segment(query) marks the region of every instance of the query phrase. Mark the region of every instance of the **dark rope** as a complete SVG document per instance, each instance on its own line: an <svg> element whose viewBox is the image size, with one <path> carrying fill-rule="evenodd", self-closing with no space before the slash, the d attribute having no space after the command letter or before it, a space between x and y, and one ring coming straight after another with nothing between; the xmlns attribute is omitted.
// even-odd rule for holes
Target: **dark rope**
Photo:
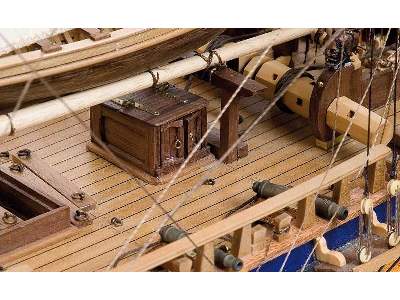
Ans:
<svg viewBox="0 0 400 300"><path fill-rule="evenodd" d="M15 127L11 116L8 112L6 115L8 117L10 124L10 131L9 136L11 136L15 134Z"/></svg>
<svg viewBox="0 0 400 300"><path fill-rule="evenodd" d="M395 143L396 126L397 122L397 115L396 117L397 111L397 76L396 72L398 67L398 51L399 33L399 29L397 29L396 32L396 39L395 43L396 47L395 54L396 56L395 61L394 76L395 76L394 80L395 80L394 84L393 101L394 112L393 121L393 125L392 156L392 161L390 177L391 179L395 179L397 176L397 149Z"/></svg>
<svg viewBox="0 0 400 300"><path fill-rule="evenodd" d="M152 70L148 70L148 71L151 75L153 79L153 87L156 87L158 85L159 79L159 75L158 71L155 75L154 72Z"/></svg>
<svg viewBox="0 0 400 300"><path fill-rule="evenodd" d="M226 218L230 216L240 210L250 205L254 205L258 198L257 196L253 196L248 200L244 202L238 206L234 208L227 213L225 217Z"/></svg>
<svg viewBox="0 0 400 300"><path fill-rule="evenodd" d="M277 94L278 95L290 85L294 79L302 69L300 68L291 68L279 79L276 85L275 90L274 96L275 98ZM293 113L287 106L283 104L282 99L283 96L277 100L276 105L281 111L288 113ZM314 80L314 76L307 72L304 72L302 76L307 77L313 80Z"/></svg>
<svg viewBox="0 0 400 300"><path fill-rule="evenodd" d="M368 171L369 162L370 146L370 141L371 119L372 97L372 82L369 88L368 101L368 121L367 142L367 159L365 167L364 178L365 179L364 196L367 197L369 196L369 192ZM373 47L374 41L373 30L374 29L370 28L369 36L370 40L371 54L370 78L370 80L372 80L373 74Z"/></svg>

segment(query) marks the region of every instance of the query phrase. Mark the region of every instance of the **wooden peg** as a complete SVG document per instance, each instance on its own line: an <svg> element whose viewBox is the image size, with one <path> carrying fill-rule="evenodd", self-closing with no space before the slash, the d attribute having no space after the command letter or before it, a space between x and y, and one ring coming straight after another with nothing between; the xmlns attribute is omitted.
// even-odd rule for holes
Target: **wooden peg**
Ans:
<svg viewBox="0 0 400 300"><path fill-rule="evenodd" d="M296 220L296 225L299 229L302 225L303 230L309 227L314 223L315 219L315 200L314 202L315 195L313 194L298 202Z"/></svg>
<svg viewBox="0 0 400 300"><path fill-rule="evenodd" d="M215 267L213 263L214 261L214 244L215 243L211 242L202 246L197 250L197 254L196 258L194 262L194 270L197 272L211 272L215 271Z"/></svg>
<svg viewBox="0 0 400 300"><path fill-rule="evenodd" d="M185 256L182 256L178 258L168 262L164 264L164 267L168 270L172 272L190 272L192 268L193 262L189 257Z"/></svg>
<svg viewBox="0 0 400 300"><path fill-rule="evenodd" d="M343 179L334 184L333 191L333 200L338 204L343 206L347 206L350 202L350 177L344 177Z"/></svg>
<svg viewBox="0 0 400 300"><path fill-rule="evenodd" d="M234 99L231 103L228 108L222 116L220 120L220 143L219 156L223 156L228 150L236 141L239 137L238 131L239 109L238 99ZM224 162L226 163L230 163L238 159L238 149L236 148L227 156ZM231 93L223 90L221 93L221 107L225 106L231 97Z"/></svg>
<svg viewBox="0 0 400 300"><path fill-rule="evenodd" d="M316 246L315 251L316 257L318 261L330 264L338 267L342 267L346 265L346 260L343 254L340 252L328 249L327 245L326 240L324 237L320 237L315 240Z"/></svg>
<svg viewBox="0 0 400 300"><path fill-rule="evenodd" d="M233 234L232 245L232 254L238 258L242 258L250 254L251 252L252 231L251 224L249 224L240 229L236 230Z"/></svg>

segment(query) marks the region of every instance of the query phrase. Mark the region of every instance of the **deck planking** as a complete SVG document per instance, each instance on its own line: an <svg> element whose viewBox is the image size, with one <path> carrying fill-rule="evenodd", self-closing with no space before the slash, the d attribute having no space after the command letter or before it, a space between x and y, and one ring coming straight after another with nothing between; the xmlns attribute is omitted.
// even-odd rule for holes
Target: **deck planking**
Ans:
<svg viewBox="0 0 400 300"><path fill-rule="evenodd" d="M88 130L78 122L76 118L68 116L28 130L6 139L1 145L1 150L17 150L23 148L29 148L35 151L58 171L95 198L97 202L96 217L92 225L81 229L74 235L54 244L6 263L6 267L21 264L27 264L37 271L90 271L103 270L111 261L131 231L154 202L145 194L131 177L120 169L85 149L90 137ZM315 147L310 128L305 120L293 114L285 114L274 108L253 130L246 139L249 145L249 156L229 165L223 165L212 174L217 183L213 186L202 186L177 212L174 217L184 229L192 232L222 219L226 213L252 196L251 186L253 181L266 179L286 185L298 184L322 172L329 163L332 154ZM181 178L173 185L162 203L164 209L171 210L182 200L183 195L202 175L206 168L202 168ZM215 119L219 111L218 91L207 83L195 79L190 91L209 99L208 114L209 123ZM260 98L254 97L243 100L240 105L240 114L245 118L240 128L244 130L269 103ZM160 209L156 208L129 246L130 249L138 247L146 241L164 217ZM348 139L338 157L337 161L348 159L363 150L365 146ZM163 186L145 185L154 198L159 195ZM123 220L123 226L115 228L110 225L110 221L115 215ZM88 127L89 114L87 110L78 113L80 117ZM181 80L175 83L181 87L186 83Z"/></svg>

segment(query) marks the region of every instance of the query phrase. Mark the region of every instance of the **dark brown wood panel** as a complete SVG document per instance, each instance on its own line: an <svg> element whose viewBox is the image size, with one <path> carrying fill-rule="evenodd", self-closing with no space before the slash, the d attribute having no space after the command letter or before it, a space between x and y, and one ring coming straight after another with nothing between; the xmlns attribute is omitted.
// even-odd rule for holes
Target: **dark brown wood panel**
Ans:
<svg viewBox="0 0 400 300"><path fill-rule="evenodd" d="M179 57L186 52L196 49L202 46L223 31L220 29L203 29L199 28L191 31L187 33L160 43L152 47L147 48L118 57L117 58L82 68L73 70L44 78L59 95L63 95L84 90L120 80L140 73L165 64ZM0 87L0 107L4 108L14 104L17 100L26 82L16 84L10 85ZM53 98L54 97L39 79L32 81L29 90L24 100L25 103L33 100Z"/></svg>

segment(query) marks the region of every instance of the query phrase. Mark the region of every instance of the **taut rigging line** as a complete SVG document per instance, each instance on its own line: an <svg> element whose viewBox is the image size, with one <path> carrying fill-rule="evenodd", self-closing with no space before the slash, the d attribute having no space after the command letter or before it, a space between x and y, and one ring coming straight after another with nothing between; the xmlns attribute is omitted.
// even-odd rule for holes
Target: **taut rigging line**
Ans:
<svg viewBox="0 0 400 300"><path fill-rule="evenodd" d="M341 148L344 143L346 137L352 125L356 115L363 102L372 83L372 81L376 73L377 67L375 67L372 74L372 78L370 78L369 82L358 104L357 108L347 127L344 133L340 143L337 148L333 157L324 175L324 177L315 195L314 202L317 197L319 193L323 183L329 171L332 167ZM292 243L290 248L280 269L282 271L287 262L288 258L290 255L303 229L303 223L299 229ZM316 243L306 260L301 270L303 272L305 268L316 248ZM336 215L336 212L327 224L324 230L320 236L322 237L326 232L329 228L330 225L333 221ZM379 60L382 55L389 36L390 30L389 28L388 32L385 38L384 45L381 50L378 57Z"/></svg>
<svg viewBox="0 0 400 300"><path fill-rule="evenodd" d="M302 76L306 70L310 67L314 60L313 57L297 74L288 85L277 94L273 98L268 106L250 125L243 133L220 158L218 161L214 162L201 178L194 184L192 189L184 194L182 198L183 198L178 204L172 211L171 215L174 215L177 210L184 204L189 197L201 187L203 183L210 175L213 169L217 167L222 164L225 159L244 139L248 134L262 119L270 110L291 86L293 82ZM146 250L148 245L150 245L157 234L163 226L164 226L168 219L164 218L160 225L158 229L152 236L149 240L143 247L142 251L139 252L136 258L140 257ZM343 29L340 29L331 36L320 49L324 51L326 47L332 43L343 31Z"/></svg>

